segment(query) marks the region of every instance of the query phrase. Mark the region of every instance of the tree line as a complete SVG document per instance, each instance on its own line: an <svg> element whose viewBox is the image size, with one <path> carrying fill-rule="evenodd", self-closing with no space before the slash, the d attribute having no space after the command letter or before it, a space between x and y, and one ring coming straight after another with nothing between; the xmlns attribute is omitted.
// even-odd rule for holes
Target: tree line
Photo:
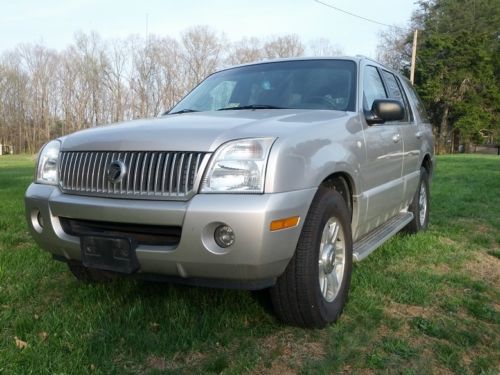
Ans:
<svg viewBox="0 0 500 375"><path fill-rule="evenodd" d="M0 55L0 144L12 145L16 152L34 153L44 143L50 139L92 126L131 119L155 116L170 108L202 79L221 67L264 59L308 55L323 56L341 54L340 49L325 38L305 42L293 34L262 38L248 37L235 42L229 41L225 35L205 26L196 26L186 30L177 38L154 35L143 37L135 35L122 39L104 40L96 33L77 33L72 44L60 51L49 48L42 44L22 44ZM413 31L419 29L415 85L427 108L435 130L437 151L441 153L458 151L460 145L484 143L500 143L500 58L500 2L496 0L422 0L405 28L393 28L381 34L377 59L408 76L410 63Z"/></svg>
<svg viewBox="0 0 500 375"><path fill-rule="evenodd" d="M221 67L269 58L301 56L307 53L313 55L335 55L342 52L327 39L320 38L306 43L294 34L281 35L262 39L250 37L231 43L225 35L205 26L196 26L184 31L179 38L154 35L143 37L135 35L123 39L103 40L96 32L75 34L74 42L61 52L39 44L23 44L0 55L0 144L13 146L15 152L35 153L41 145L51 139L82 129L98 125L132 119L156 116L169 109L200 81L209 74Z"/></svg>
<svg viewBox="0 0 500 375"><path fill-rule="evenodd" d="M415 77L415 85L427 108L435 130L437 150L440 153L459 151L463 145L466 151L472 144L491 143L500 143L500 0L428 0L418 2L418 8L405 28L394 28L382 33L378 53L379 60L407 74L409 69L411 56L413 31L418 30L417 58Z"/></svg>

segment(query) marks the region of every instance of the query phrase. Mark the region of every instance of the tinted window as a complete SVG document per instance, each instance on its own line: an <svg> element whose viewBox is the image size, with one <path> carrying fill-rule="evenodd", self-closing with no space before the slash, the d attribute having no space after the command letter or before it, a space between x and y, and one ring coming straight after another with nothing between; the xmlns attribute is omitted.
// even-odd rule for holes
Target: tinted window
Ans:
<svg viewBox="0 0 500 375"><path fill-rule="evenodd" d="M206 79L171 110L171 113L185 109L191 109L201 111L208 111L252 105L268 105L283 108L312 109L355 111L356 85L356 66L353 61L345 60L299 60L251 65L229 69L214 74Z"/></svg>
<svg viewBox="0 0 500 375"><path fill-rule="evenodd" d="M405 118L401 121L406 122L408 121L408 115L409 111L408 104L406 98L402 92L399 84L396 77L391 73L382 69L382 73L384 77L388 92L388 98L399 100L405 108Z"/></svg>
<svg viewBox="0 0 500 375"><path fill-rule="evenodd" d="M408 94L410 99L413 103L416 108L417 111L421 122L429 122L429 119L427 113L423 104L420 98L414 88L409 81L405 80L403 80L403 84L406 89L406 91Z"/></svg>
<svg viewBox="0 0 500 375"><path fill-rule="evenodd" d="M364 96L364 110L371 110L372 104L375 99L381 99L388 98L380 76L376 68L372 66L366 66L364 74L363 90Z"/></svg>
<svg viewBox="0 0 500 375"><path fill-rule="evenodd" d="M392 73L391 73L384 70L382 72L387 85L388 95L389 98L394 99L400 100L403 104L403 97L395 77Z"/></svg>

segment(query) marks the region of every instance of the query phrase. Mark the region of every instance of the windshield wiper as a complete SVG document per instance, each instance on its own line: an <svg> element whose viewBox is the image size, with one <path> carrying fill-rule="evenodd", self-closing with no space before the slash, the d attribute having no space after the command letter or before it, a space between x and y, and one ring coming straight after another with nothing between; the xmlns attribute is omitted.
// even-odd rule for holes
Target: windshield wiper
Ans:
<svg viewBox="0 0 500 375"><path fill-rule="evenodd" d="M166 115L180 114L185 113L200 112L199 110L189 109L184 109L174 112L167 112Z"/></svg>
<svg viewBox="0 0 500 375"><path fill-rule="evenodd" d="M270 105L262 104L253 104L251 105L239 106L231 107L227 107L218 109L219 111L228 110L233 110L258 109L285 109L287 108Z"/></svg>

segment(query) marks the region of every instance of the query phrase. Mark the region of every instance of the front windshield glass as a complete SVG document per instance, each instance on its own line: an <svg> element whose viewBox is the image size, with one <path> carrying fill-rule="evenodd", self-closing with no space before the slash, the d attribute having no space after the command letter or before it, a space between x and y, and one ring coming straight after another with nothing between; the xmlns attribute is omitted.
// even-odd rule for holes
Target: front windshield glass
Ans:
<svg viewBox="0 0 500 375"><path fill-rule="evenodd" d="M168 113L184 112L247 109L286 108L355 111L356 71L356 66L353 61L345 60L297 60L280 62L266 63L233 68L213 74L206 79L174 107Z"/></svg>

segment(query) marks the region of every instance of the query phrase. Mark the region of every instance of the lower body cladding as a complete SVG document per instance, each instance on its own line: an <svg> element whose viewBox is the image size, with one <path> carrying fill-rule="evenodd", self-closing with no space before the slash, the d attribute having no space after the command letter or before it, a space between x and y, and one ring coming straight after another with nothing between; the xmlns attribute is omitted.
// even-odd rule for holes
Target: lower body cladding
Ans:
<svg viewBox="0 0 500 375"><path fill-rule="evenodd" d="M28 189L25 196L27 220L34 239L42 248L52 253L56 259L71 261L82 261L81 236L92 234L109 237L130 238L134 245L139 268L136 275L200 285L258 289L273 285L277 277L282 274L294 253L305 217L316 191L312 189L272 194L251 195L239 194L198 194L187 202L136 200L101 198L64 194L55 186L32 184ZM300 217L297 225L284 229L271 231L270 226L273 221L292 217ZM214 238L217 227L223 235L228 233L224 226L230 227L234 242L226 247Z"/></svg>

